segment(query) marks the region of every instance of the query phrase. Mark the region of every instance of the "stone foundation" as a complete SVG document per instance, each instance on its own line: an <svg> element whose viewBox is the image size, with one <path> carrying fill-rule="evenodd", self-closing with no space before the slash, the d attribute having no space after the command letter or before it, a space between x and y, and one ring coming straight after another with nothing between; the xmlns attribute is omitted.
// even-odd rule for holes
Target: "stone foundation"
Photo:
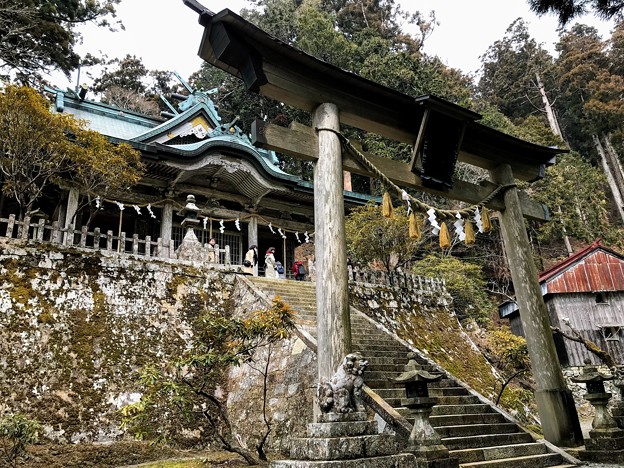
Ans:
<svg viewBox="0 0 624 468"><path fill-rule="evenodd" d="M226 270L198 268L192 264L166 260L145 260L128 255L106 254L72 248L49 250L11 243L0 246L0 390L3 413L20 412L42 423L44 437L57 442L107 442L121 437L119 408L139 400L138 373L144 364L165 360L186 346L193 337L192 323L205 305L224 311L236 277Z"/></svg>

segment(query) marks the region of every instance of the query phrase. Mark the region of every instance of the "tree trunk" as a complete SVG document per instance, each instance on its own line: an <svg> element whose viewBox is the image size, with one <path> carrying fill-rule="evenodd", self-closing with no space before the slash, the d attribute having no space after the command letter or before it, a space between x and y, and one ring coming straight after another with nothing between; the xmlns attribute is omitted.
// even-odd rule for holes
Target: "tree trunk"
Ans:
<svg viewBox="0 0 624 468"><path fill-rule="evenodd" d="M558 210L557 212L560 217L560 222L562 226L562 230L564 243L569 257L570 256L574 253L573 252L569 238L567 234L567 229L566 229L562 214L561 206L558 206Z"/></svg>
<svg viewBox="0 0 624 468"><path fill-rule="evenodd" d="M564 138L562 133L557 119L553 108L546 94L544 85L539 74L536 71L535 75L538 88L544 107L551 131L556 135L563 139Z"/></svg>
<svg viewBox="0 0 624 468"><path fill-rule="evenodd" d="M600 157L600 161L603 169L607 177L608 184L612 193L613 198L616 205L622 221L624 224L624 200L608 163L606 153L597 135L592 135L595 147Z"/></svg>
<svg viewBox="0 0 624 468"><path fill-rule="evenodd" d="M624 199L624 175L620 161L619 156L610 141L610 135L602 135L601 142L606 154L609 165L612 171L619 190L622 197Z"/></svg>

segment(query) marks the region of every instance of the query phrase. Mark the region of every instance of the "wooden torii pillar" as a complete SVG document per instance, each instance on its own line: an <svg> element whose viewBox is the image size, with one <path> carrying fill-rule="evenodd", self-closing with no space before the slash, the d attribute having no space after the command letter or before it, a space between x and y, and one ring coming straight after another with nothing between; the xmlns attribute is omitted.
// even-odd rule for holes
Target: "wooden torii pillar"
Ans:
<svg viewBox="0 0 624 468"><path fill-rule="evenodd" d="M215 14L194 0L182 1L199 14L199 22L205 28L199 52L201 58L243 80L247 89L313 113L314 130L286 129L257 122L254 129L255 143L296 157L315 161L314 187L315 193L315 242L317 266L318 354L319 377L329 377L343 356L350 351L351 339L347 289L346 248L342 183L342 170L371 175L355 161L342 156L337 131L346 124L415 146L412 163L407 164L367 155L393 182L402 187L412 187L470 203L477 203L484 199L500 184L511 186L489 202L488 207L501 211L501 223L533 369L538 386L536 397L545 438L556 445L575 446L581 441L580 427L570 392L565 386L526 233L522 217L548 220L548 210L515 188L515 179L534 180L544 176L545 165L554 163L555 155L564 151L531 144L476 123L479 115L433 96L414 98L384 87L321 61L279 41L227 9ZM494 183L476 185L444 178L450 175L457 159L490 170Z"/></svg>

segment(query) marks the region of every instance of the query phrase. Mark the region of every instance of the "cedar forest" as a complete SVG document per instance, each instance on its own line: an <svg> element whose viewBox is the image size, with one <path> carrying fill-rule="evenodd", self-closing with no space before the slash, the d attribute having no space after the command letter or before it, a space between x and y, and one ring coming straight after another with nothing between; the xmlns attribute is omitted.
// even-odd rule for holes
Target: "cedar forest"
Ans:
<svg viewBox="0 0 624 468"><path fill-rule="evenodd" d="M569 154L561 155L542 180L522 188L550 208L552 220L543 224L526 223L539 271L599 238L615 250L624 251L624 181L621 168L624 151L624 22L617 23L610 38L602 38L594 28L574 23L574 16L589 2L567 1L571 9L556 9L562 2L528 1L536 13L557 12L563 26L553 56L531 37L524 21L519 18L508 27L506 34L483 52L479 78L468 76L423 52L423 45L436 26L436 17L405 13L391 0L249 0L249 7L240 14L279 39L325 61L412 96L433 94L482 114L482 123L517 137L542 145L569 148ZM114 59L92 56L80 57L72 50L77 40L76 25L91 21L114 30L116 0L93 2L71 2L62 0L0 1L0 80L42 88L42 71L54 68L69 74L80 62L85 71L92 65L99 65L92 87L102 101L126 109L157 115L162 109L158 96L181 92L169 71L147 70L140 59L131 55ZM354 263L375 263L382 269L408 268L417 273L442 275L446 280L460 318L470 318L485 327L494 327L496 304L513 297L513 288L497 231L478 235L476 244L468 247L457 242L443 252L431 234L417 241L408 240L405 210L397 210L396 219L383 219L378 208L368 206L354 212L347 222L349 257ZM310 115L245 91L240 81L206 64L188 79L194 89L218 89L212 96L225 123L239 116L238 126L248 130L256 117L285 127L293 120L310 125ZM372 154L409 162L411 148L349 127L344 131ZM311 164L280 156L282 169L307 179L313 177ZM354 175L354 190L380 195L384 190L378 182ZM488 176L460 163L455 177L475 183ZM620 2L600 2L594 12L605 17L619 17ZM493 333L490 343L501 360L512 340ZM443 209L459 208L450 201L413 191L411 194ZM401 25L414 24L417 35L406 34ZM11 185L5 176L2 189L8 197ZM527 363L506 363L521 368Z"/></svg>

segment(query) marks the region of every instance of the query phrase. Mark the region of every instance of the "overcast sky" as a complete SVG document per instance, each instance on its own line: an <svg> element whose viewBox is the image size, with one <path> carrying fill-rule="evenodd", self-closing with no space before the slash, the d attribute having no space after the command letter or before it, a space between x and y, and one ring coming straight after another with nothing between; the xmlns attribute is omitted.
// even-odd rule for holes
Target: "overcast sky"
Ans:
<svg viewBox="0 0 624 468"><path fill-rule="evenodd" d="M84 40L77 50L81 53L103 51L109 58L122 57L129 54L141 57L148 69L176 70L185 78L200 68L201 61L197 55L203 28L197 23L197 14L185 6L181 0L123 0L118 7L118 15L125 25L126 30L113 33L101 28L89 27L83 29ZM435 9L437 19L440 24L425 43L425 52L440 57L444 63L468 73L476 72L479 67L479 58L494 41L503 37L505 30L517 17L523 17L528 23L532 36L551 51L558 37L556 18L551 16L539 18L529 12L526 0L398 0L402 7L407 10L425 13ZM228 8L237 12L250 4L244 0L199 0L208 8L215 12ZM612 25L589 16L582 19L583 23L596 26L604 37L608 37ZM53 83L62 88L75 85L76 77L75 72L70 81L57 74L52 75ZM89 78L83 75L80 81L89 83Z"/></svg>

